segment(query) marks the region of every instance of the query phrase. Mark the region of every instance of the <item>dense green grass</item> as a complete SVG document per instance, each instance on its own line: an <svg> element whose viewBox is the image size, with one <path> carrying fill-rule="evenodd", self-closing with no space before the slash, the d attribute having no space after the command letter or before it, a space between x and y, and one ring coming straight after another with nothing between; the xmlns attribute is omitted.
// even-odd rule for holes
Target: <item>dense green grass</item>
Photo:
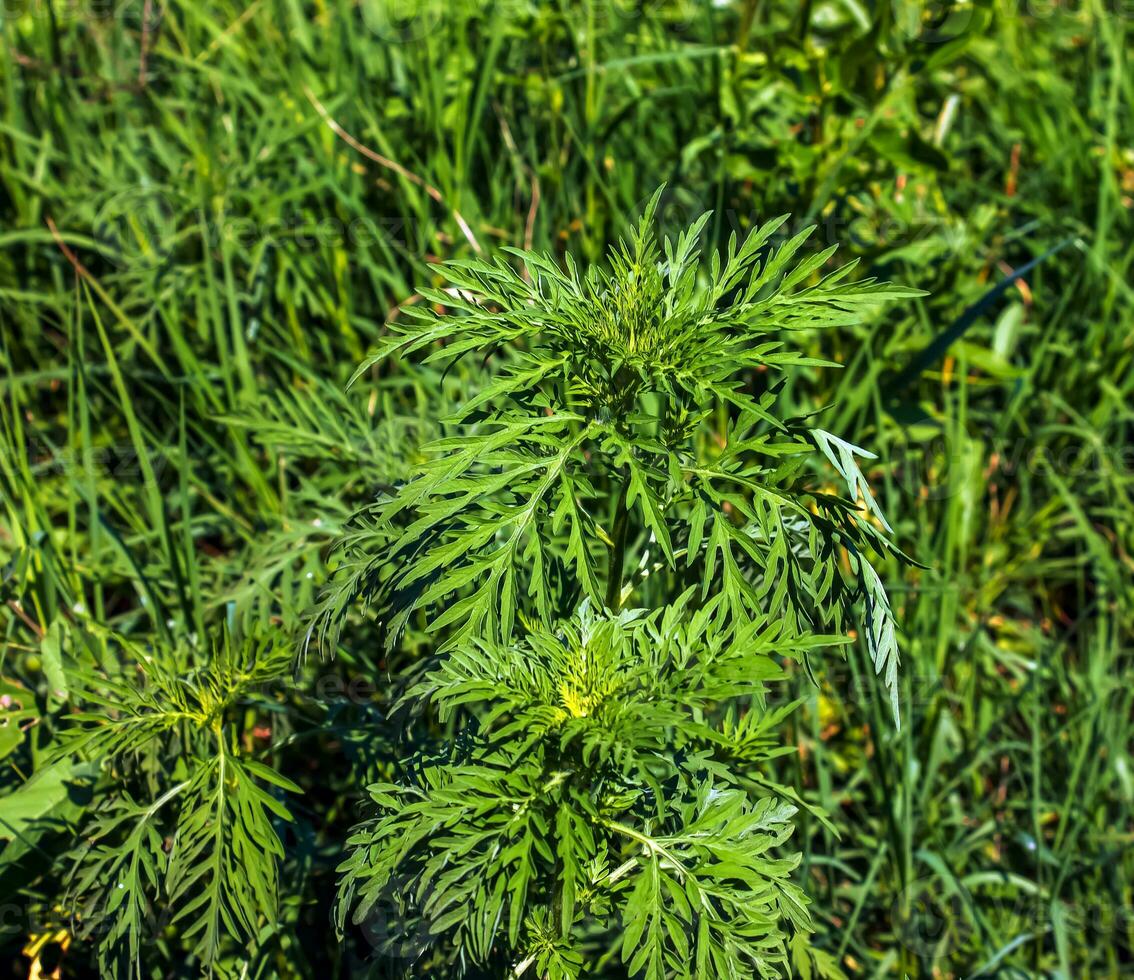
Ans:
<svg viewBox="0 0 1134 980"><path fill-rule="evenodd" d="M801 338L806 351L842 362L844 371L802 372L784 393L793 407L840 406L822 425L879 454L869 476L901 547L926 568L888 570L902 635L903 728L896 730L863 646L792 683L807 703L782 736L799 748L772 773L830 816L799 816L800 879L814 899L818 946L849 976L1122 976L1134 968L1134 511L1133 76L1128 72L1130 25L1122 3L981 3L925 13L914 3L418 1L90 4L34 0L5 6L0 102L0 358L0 461L4 724L0 731L0 874L6 959L38 937L46 963L65 946L64 976L94 961L69 891L76 821L97 802L107 776L42 791L31 811L12 794L48 763L61 719L74 710L68 672L118 657L107 627L145 649L202 649L223 630L267 633L294 650L333 558L329 548L355 506L412 471L420 442L437 431L425 390L471 391L482 367L468 362L443 378L422 368L372 373L344 394L345 381L421 284L433 282L429 261L524 244L595 261L663 180L662 224L675 231L709 208L708 246L782 212L873 274L928 291L867 324ZM245 747L299 784L280 873L281 920L261 934L255 967L262 975L321 976L359 972L372 938L358 931L337 942L327 919L338 864L366 782L405 753L402 728L385 720L391 675L371 623L361 615L344 630L335 660L306 659L295 680L251 699L237 721ZM176 928L164 927L144 954L153 975L185 960Z"/></svg>

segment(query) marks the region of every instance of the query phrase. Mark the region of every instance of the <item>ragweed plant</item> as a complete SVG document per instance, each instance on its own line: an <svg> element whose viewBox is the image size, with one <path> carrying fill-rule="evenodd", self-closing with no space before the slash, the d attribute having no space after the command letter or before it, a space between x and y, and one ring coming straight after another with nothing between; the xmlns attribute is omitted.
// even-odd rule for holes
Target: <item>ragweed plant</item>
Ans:
<svg viewBox="0 0 1134 980"><path fill-rule="evenodd" d="M369 787L380 814L351 837L340 906L340 927L348 910L365 926L377 905L389 930L378 938L379 951L433 966L457 956L522 975L573 978L612 958L622 960L630 974L652 977L774 975L787 963L782 922L804 932L810 928L806 897L790 877L798 859L773 853L790 835L795 807L737 771L737 762L752 767L780 752L773 731L787 710L736 712L739 699L763 703L767 683L784 676L779 659L838 638L790 635L783 622L760 616L731 638L717 628L719 595L692 612L693 589L662 611L596 612L585 599L577 617L555 630L538 629L509 647L480 636L457 648L406 693L411 702L433 704L442 722L469 717L461 735L432 758L415 760L403 783ZM405 936L436 936L439 949L407 946Z"/></svg>
<svg viewBox="0 0 1134 980"><path fill-rule="evenodd" d="M494 365L490 380L445 420L454 433L431 444L421 472L359 515L312 631L330 635L357 599L375 609L391 646L411 623L435 637L436 665L404 698L414 711L432 706L458 736L439 754L412 762L402 783L372 788L379 815L355 834L342 900L362 922L376 902L390 903L434 940L412 954L570 977L615 960L648 977L774 974L786 965L785 927L807 929L805 902L788 877L793 861L770 853L788 837L792 807L757 784L765 722L764 683L781 676L784 658L803 660L856 614L897 713L897 650L891 605L867 554L894 551L886 524L855 459L869 454L778 408L787 372L831 366L790 346L793 333L855 323L879 302L912 295L910 290L851 278L853 263L827 271L834 247L801 257L809 228L773 246L786 217L767 223L702 264L699 245L707 214L679 237L659 243L653 231L656 197L604 269L513 250L508 258L447 263L447 288L421 290L435 308L414 311L362 368L395 355L448 364L467 354ZM818 487L809 462L826 457L847 483L846 497Z"/></svg>
<svg viewBox="0 0 1134 980"><path fill-rule="evenodd" d="M251 639L237 643L226 635L202 666L190 644L146 650L121 637L102 637L127 668L117 674L77 668L68 672L73 699L87 709L69 716L55 753L58 765L74 765L79 759L95 793L95 802L83 818L72 854L72 871L62 905L74 934L97 944L102 975L141 976L147 973L145 948L172 926L176 930L174 949L193 957L201 972L235 974L247 966L248 951L268 940L278 925L278 865L284 854L279 827L291 818L283 797L300 788L262 761L255 722L274 691L290 674L291 659L285 645Z"/></svg>

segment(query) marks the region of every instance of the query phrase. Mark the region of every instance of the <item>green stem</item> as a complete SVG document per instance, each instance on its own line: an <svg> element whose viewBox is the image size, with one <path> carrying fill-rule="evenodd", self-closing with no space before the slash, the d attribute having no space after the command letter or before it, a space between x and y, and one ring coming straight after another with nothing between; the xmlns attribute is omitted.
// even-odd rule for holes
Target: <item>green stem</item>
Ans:
<svg viewBox="0 0 1134 980"><path fill-rule="evenodd" d="M555 869L555 877L551 902L550 919L550 927L554 934L562 938L566 937L567 929L562 921L563 915L563 879L564 869L561 862L557 857Z"/></svg>
<svg viewBox="0 0 1134 980"><path fill-rule="evenodd" d="M656 840L624 824L603 818L600 822L609 829L625 836L641 844L654 859L666 861L679 880L683 880L687 874L687 870L680 860L663 845Z"/></svg>
<svg viewBox="0 0 1134 980"><path fill-rule="evenodd" d="M628 480L623 485L617 502L612 531L612 546L608 570L608 580L606 598L606 606L617 613L621 605L622 582L628 524L628 510L627 506Z"/></svg>

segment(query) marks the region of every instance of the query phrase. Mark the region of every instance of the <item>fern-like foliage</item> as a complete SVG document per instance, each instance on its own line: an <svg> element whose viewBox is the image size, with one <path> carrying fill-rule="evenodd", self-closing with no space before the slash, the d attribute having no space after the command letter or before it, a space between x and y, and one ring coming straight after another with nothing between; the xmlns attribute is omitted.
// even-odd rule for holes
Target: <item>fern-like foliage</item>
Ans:
<svg viewBox="0 0 1134 980"><path fill-rule="evenodd" d="M798 794L763 780L760 765L782 751L774 735L788 708L768 711L764 687L784 675L784 661L841 641L848 612L859 618L897 714L897 649L891 605L868 555L894 551L890 530L855 459L870 455L780 408L786 373L828 366L788 345L793 332L857 322L872 306L913 292L851 277L852 265L826 270L833 248L803 256L807 230L773 247L782 217L703 264L698 250L705 217L674 241L657 242L653 232L655 200L605 269L528 253L444 265L448 288L421 291L435 307L414 311L363 367L396 355L447 367L469 353L488 367L489 380L443 421L450 433L428 445L420 471L361 511L341 542L340 561L309 634L332 638L355 601L373 607L392 647L409 627L432 638L433 659L407 686L402 706L453 734L439 750L409 758L400 780L370 787L377 814L351 837L338 911L369 928L381 950L419 974L478 966L493 975L569 977L615 970L651 979L783 974L804 947L791 937L810 929L804 894L790 876L797 860L784 850ZM846 484L845 496L823 486L817 472L829 462Z"/></svg>
<svg viewBox="0 0 1134 980"><path fill-rule="evenodd" d="M78 851L68 900L79 934L98 938L103 975L143 975L143 950L162 926L177 926L180 941L205 970L223 972L241 963L240 946L254 942L263 928L275 922L278 892L277 865L283 853L277 824L291 819L279 793L299 788L253 756L246 741L238 740L232 717L289 674L290 659L284 647L251 640L238 644L225 637L202 668L191 667L189 649L142 650L121 637L112 638L135 673L116 677L76 670L70 675L77 699L92 709L71 715L58 752L61 757L90 759L101 767L96 804L82 833L85 843Z"/></svg>
<svg viewBox="0 0 1134 980"><path fill-rule="evenodd" d="M443 312L414 307L361 369L396 354L447 363L468 353L501 361L494 378L446 420L460 432L427 445L429 459L414 478L364 511L342 540L342 563L314 629L332 632L356 599L377 606L392 645L417 609L433 615L429 626L452 644L467 636L510 637L518 611L548 622L569 614L583 598L616 610L627 600L655 607L695 583L704 597L721 593L728 613L722 623L739 630L763 612L783 617L794 630L837 624L856 601L868 609L863 624L896 706L897 649L886 593L867 566L866 552L893 550L889 530L854 459L858 450L796 417L780 418L776 406L784 370L826 365L787 346L792 332L858 322L868 308L918 291L851 278L854 262L823 273L834 247L800 258L808 228L773 249L770 243L787 218L769 222L704 266L698 245L707 214L677 239L658 245L653 230L656 195L632 235L611 255L611 268L560 266L549 256L510 250L521 269L503 259L448 262L442 270L451 287L421 292ZM850 494L844 497L810 486L805 465L818 449L835 461ZM842 554L849 554L850 577L840 565Z"/></svg>
<svg viewBox="0 0 1134 980"><path fill-rule="evenodd" d="M379 815L355 832L339 912L365 924L375 907L395 910L400 930L385 938L400 951L404 934L430 934L448 950L484 964L501 948L514 951L518 973L540 961L532 975L574 977L613 948L631 974L654 977L777 975L787 963L783 923L809 929L805 897L789 877L797 861L771 853L791 834L794 805L770 795L751 799L725 758L733 733L709 720L717 708L738 698L761 700L769 683L784 676L779 657L840 640L835 637L791 635L782 620L755 618L740 636L726 640L717 626L721 596L692 612L693 590L663 611L594 612L585 601L577 619L505 648L486 638L462 642L406 694L408 701L433 704L443 721L458 715L469 723L440 757L411 759L405 782L370 787Z"/></svg>

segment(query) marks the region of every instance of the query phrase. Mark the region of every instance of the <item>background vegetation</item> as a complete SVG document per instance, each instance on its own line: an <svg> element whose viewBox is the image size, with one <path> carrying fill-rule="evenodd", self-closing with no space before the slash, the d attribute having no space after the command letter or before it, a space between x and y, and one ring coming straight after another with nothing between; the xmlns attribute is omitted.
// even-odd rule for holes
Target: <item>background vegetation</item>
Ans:
<svg viewBox="0 0 1134 980"><path fill-rule="evenodd" d="M385 778L416 735L386 709L395 672L366 617L347 622L333 658L291 662L333 558L330 546L354 508L412 471L420 442L438 432L430 393L475 391L483 368L372 370L347 393L345 381L432 275L428 262L526 245L596 261L664 180L660 224L676 233L707 208L706 247L789 211L785 234L818 223L811 245L861 259L860 271L925 290L860 325L802 336L804 353L840 361L843 371L797 371L781 397L800 412L837 402L822 426L879 454L866 474L903 550L927 567L885 566L901 634L900 731L862 641L789 685L805 702L776 735L794 750L768 767L828 817L797 816L798 872L819 931L796 970L855 976L1122 976L1134 968L1134 587L1134 293L1134 136L1129 7L1120 0L948 3L734 0L253 0L246 2L6 0L0 89L0 461L3 658L0 664L0 929L12 975L81 975L130 935L107 934L102 913L121 902L153 938L133 953L146 975L199 975L202 957L259 975L325 977L395 969L420 936L372 961L398 924L381 914L337 940L329 915L345 841L370 782ZM279 913L242 924L196 910L177 921L147 903L147 884L171 845L163 795L176 789L208 803L210 780L243 779L238 830L220 847L182 852L181 899L202 890L194 855L251 873L228 876ZM141 719L124 746L101 736L108 717ZM192 721L171 754L169 715ZM248 897L204 893L206 912ZM141 768L121 770L120 752L139 753Z"/></svg>

